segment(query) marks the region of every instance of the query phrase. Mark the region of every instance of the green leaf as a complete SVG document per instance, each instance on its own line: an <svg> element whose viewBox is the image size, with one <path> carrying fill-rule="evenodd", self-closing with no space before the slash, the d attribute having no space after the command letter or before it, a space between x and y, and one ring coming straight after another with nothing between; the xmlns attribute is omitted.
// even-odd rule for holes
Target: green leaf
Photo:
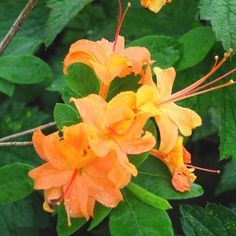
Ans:
<svg viewBox="0 0 236 236"><path fill-rule="evenodd" d="M142 38L132 41L128 46L140 46L145 47L150 51L151 55L151 59L156 61L153 65L153 66L157 66L163 68L167 68L172 66L179 60L181 52L181 45L177 40L172 37L168 36L152 35L148 36L146 36Z"/></svg>
<svg viewBox="0 0 236 236"><path fill-rule="evenodd" d="M219 194L225 192L229 190L233 190L236 189L236 165L235 161L231 160L224 166L224 170L219 183L216 189L216 193Z"/></svg>
<svg viewBox="0 0 236 236"><path fill-rule="evenodd" d="M110 231L112 236L130 235L143 236L149 235L150 236L169 236L174 235L170 219L165 211L147 205L135 197L130 193L126 191L123 191L124 196L125 200L122 202L111 212L109 224Z"/></svg>
<svg viewBox="0 0 236 236"><path fill-rule="evenodd" d="M0 203L8 203L13 202L25 197L30 194L33 190L33 185L31 180L28 176L28 173L32 167L28 165L21 163L15 163L0 168Z"/></svg>
<svg viewBox="0 0 236 236"><path fill-rule="evenodd" d="M14 38L5 50L3 54L4 55L12 55L17 56L15 55L29 54L33 54L37 52L39 48L42 43L42 41L27 37L17 37L15 38Z"/></svg>
<svg viewBox="0 0 236 236"><path fill-rule="evenodd" d="M145 160L141 167L140 167L138 176L137 177L133 179L133 182L139 185L143 188L152 193L165 199L173 200L180 199L184 199L197 197L202 195L203 194L203 190L200 185L194 184L191 185L191 191L182 193L175 190L171 183L171 179L172 179L171 175L167 167L160 161L155 157L149 156L150 157L146 160Z"/></svg>
<svg viewBox="0 0 236 236"><path fill-rule="evenodd" d="M55 106L54 111L54 118L56 123L59 130L62 130L63 126L68 126L81 122L81 120L79 114L75 109L70 106L66 104L57 103Z"/></svg>
<svg viewBox="0 0 236 236"><path fill-rule="evenodd" d="M235 35L236 29L236 3L235 1L227 0L200 0L199 6L200 10L200 15L201 19L208 20L211 22L212 28L216 35L217 40L222 42L224 49L227 50L230 48L236 48L236 33Z"/></svg>
<svg viewBox="0 0 236 236"><path fill-rule="evenodd" d="M80 229L86 222L85 218L70 218L72 226L68 226L68 222L67 215L65 209L63 205L60 205L58 208L58 214L57 225L56 227L58 236L68 236L72 235L72 234Z"/></svg>
<svg viewBox="0 0 236 236"><path fill-rule="evenodd" d="M124 78L115 78L112 82L109 90L107 99L108 101L121 92L128 91L134 91L136 92L137 90L141 85L137 83L141 80L140 76L136 76L133 74L130 75Z"/></svg>
<svg viewBox="0 0 236 236"><path fill-rule="evenodd" d="M4 56L0 58L0 77L7 80L7 81L12 82L18 84L32 84L39 83L51 77L51 71L49 67L45 62L38 58L34 56L30 55L22 55L20 56Z"/></svg>
<svg viewBox="0 0 236 236"><path fill-rule="evenodd" d="M127 188L132 194L145 203L149 205L158 209L165 210L173 208L171 206L166 199L160 197L149 192L143 188L138 185L131 182L127 185Z"/></svg>
<svg viewBox="0 0 236 236"><path fill-rule="evenodd" d="M56 36L72 18L77 15L80 10L86 5L92 1L90 0L48 0L47 4L50 9L51 7L51 10L48 18L46 31L45 34L46 35L45 42L48 47L52 42Z"/></svg>
<svg viewBox="0 0 236 236"><path fill-rule="evenodd" d="M110 208L108 208L97 202L96 203L94 211L94 216L88 228L88 231L91 231L93 229L99 224L108 216L112 209Z"/></svg>
<svg viewBox="0 0 236 236"><path fill-rule="evenodd" d="M222 206L218 206L214 204L208 204L205 209L197 206L186 205L182 205L180 209L182 217L181 220L183 230L186 236L193 236L206 235L210 236L235 235L236 231L236 215L228 209Z"/></svg>
<svg viewBox="0 0 236 236"><path fill-rule="evenodd" d="M66 84L65 80L63 76L60 77L52 82L52 84L48 87L47 88L48 91L52 91L59 92L61 93L64 88Z"/></svg>
<svg viewBox="0 0 236 236"><path fill-rule="evenodd" d="M0 78L0 92L1 92L11 97L14 93L15 89L15 85L14 84L10 82Z"/></svg>
<svg viewBox="0 0 236 236"><path fill-rule="evenodd" d="M71 65L68 70L68 74L69 75L65 76L66 82L66 83L71 89L74 92L80 97L84 97L88 95L93 93L98 94L99 90L99 82L94 72L91 68L84 64L80 63L76 63L76 64Z"/></svg>
<svg viewBox="0 0 236 236"><path fill-rule="evenodd" d="M182 44L183 50L181 58L177 65L177 69L178 71L186 69L192 67L197 64L201 62L206 56L213 46L215 42L215 37L210 27L198 27L193 29L192 29L179 38L179 42Z"/></svg>

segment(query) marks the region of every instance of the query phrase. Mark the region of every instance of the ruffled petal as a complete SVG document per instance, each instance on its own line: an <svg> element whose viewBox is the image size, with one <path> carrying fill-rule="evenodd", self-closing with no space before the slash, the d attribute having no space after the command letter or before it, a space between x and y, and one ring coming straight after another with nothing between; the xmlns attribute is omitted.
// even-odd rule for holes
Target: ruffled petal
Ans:
<svg viewBox="0 0 236 236"><path fill-rule="evenodd" d="M159 12L164 5L165 5L167 1L165 0L141 0L141 3L143 7L147 8L151 11L155 12L155 13Z"/></svg>

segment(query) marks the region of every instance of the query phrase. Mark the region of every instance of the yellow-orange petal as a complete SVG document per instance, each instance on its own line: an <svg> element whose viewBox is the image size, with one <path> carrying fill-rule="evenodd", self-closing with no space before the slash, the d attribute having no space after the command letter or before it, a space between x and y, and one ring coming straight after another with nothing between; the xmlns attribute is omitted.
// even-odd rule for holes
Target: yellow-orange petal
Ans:
<svg viewBox="0 0 236 236"><path fill-rule="evenodd" d="M165 0L141 0L141 3L143 7L147 8L151 11L155 12L155 13L159 12L164 5L165 5L167 1Z"/></svg>
<svg viewBox="0 0 236 236"><path fill-rule="evenodd" d="M158 67L154 67L154 71L156 75L157 83L157 90L158 90L161 97L167 96L171 95L174 81L176 76L176 72L174 68L172 67L171 67L167 69L162 69Z"/></svg>

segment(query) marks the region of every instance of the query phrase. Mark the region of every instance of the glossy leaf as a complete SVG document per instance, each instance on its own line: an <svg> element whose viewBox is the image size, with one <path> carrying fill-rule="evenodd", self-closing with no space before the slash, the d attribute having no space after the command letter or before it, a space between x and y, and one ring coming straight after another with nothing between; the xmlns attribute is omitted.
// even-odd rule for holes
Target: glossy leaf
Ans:
<svg viewBox="0 0 236 236"><path fill-rule="evenodd" d="M181 211L182 217L181 219L182 227L186 236L191 236L206 235L211 236L234 235L236 232L236 215L228 209L220 205L218 206L215 204L208 204L205 209L197 206L186 205L182 205L180 209Z"/></svg>
<svg viewBox="0 0 236 236"><path fill-rule="evenodd" d="M64 126L69 126L80 122L81 120L78 112L72 107L66 104L57 103L55 106L54 111L54 118L58 128L59 129L61 130L63 127Z"/></svg>
<svg viewBox="0 0 236 236"><path fill-rule="evenodd" d="M170 219L165 211L149 206L133 196L132 194L126 191L123 191L124 197L125 200L119 204L119 206L112 211L110 217L109 225L110 231L112 236L130 235L145 236L147 235L152 236L170 236L174 235Z"/></svg>
<svg viewBox="0 0 236 236"><path fill-rule="evenodd" d="M68 223L68 219L66 213L66 212L63 205L62 205L58 207L58 214L57 225L56 227L58 236L69 236L80 229L86 222L87 221L83 218L71 218L71 224L72 224L69 228Z"/></svg>
<svg viewBox="0 0 236 236"><path fill-rule="evenodd" d="M97 94L99 91L99 82L93 70L86 65L81 63L77 63L72 65L71 65L68 70L68 74L69 75L65 76L66 82L66 83L70 88L71 90L77 94L77 97L83 97L93 93Z"/></svg>
<svg viewBox="0 0 236 236"><path fill-rule="evenodd" d="M139 175L135 178L134 178L133 182L139 185L143 188L152 193L165 199L171 200L178 199L184 199L197 197L202 195L203 194L203 190L200 185L194 184L191 185L191 191L182 193L175 190L171 183L171 175L169 171L165 165L155 157L149 156L149 157L142 165L139 170Z"/></svg>
<svg viewBox="0 0 236 236"><path fill-rule="evenodd" d="M93 229L99 224L108 216L112 209L110 208L108 208L104 206L97 202L96 203L94 210L94 216L88 228L88 231L91 231Z"/></svg>
<svg viewBox="0 0 236 236"><path fill-rule="evenodd" d="M38 58L34 56L30 55L23 55L19 56L4 56L0 58L0 77L10 82L12 82L18 84L32 84L39 83L51 77L52 76L50 68L45 62Z"/></svg>
<svg viewBox="0 0 236 236"><path fill-rule="evenodd" d="M179 41L182 45L183 49L180 61L178 62L177 67L176 69L180 71L194 66L195 65L201 62L206 56L213 46L215 42L215 37L210 27L198 27L193 29L192 29L179 38Z"/></svg>
<svg viewBox="0 0 236 236"><path fill-rule="evenodd" d="M158 209L165 210L172 208L171 206L166 199L160 197L149 192L143 188L138 185L131 182L127 185L127 188L132 194L145 203L149 205Z"/></svg>
<svg viewBox="0 0 236 236"><path fill-rule="evenodd" d="M92 0L48 0L47 4L50 9L51 9L48 20L47 21L47 26L45 34L46 35L45 42L47 46L49 46L57 35L65 26L69 21L72 18L77 15L80 10Z"/></svg>
<svg viewBox="0 0 236 236"><path fill-rule="evenodd" d="M167 68L172 66L179 60L181 53L182 47L180 43L174 38L169 36L149 35L151 36L146 36L142 38L133 41L127 46L140 46L145 47L150 51L151 55L151 59L156 61L153 65L153 66L157 66L163 68Z"/></svg>
<svg viewBox="0 0 236 236"><path fill-rule="evenodd" d="M25 197L30 194L33 190L33 185L31 180L28 176L28 173L32 167L26 164L20 163L15 163L0 168L0 203L8 203L16 201L21 199Z"/></svg>

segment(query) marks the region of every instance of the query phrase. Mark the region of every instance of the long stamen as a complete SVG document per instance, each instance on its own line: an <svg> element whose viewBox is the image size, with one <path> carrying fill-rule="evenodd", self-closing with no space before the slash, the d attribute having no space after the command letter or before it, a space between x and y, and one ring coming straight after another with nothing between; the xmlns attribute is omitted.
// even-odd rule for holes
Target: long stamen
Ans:
<svg viewBox="0 0 236 236"><path fill-rule="evenodd" d="M123 15L122 9L122 5L121 0L118 0L119 10L119 14L117 26L115 36L113 48L113 51L115 51L116 46L120 30L121 26L122 15Z"/></svg>
<svg viewBox="0 0 236 236"><path fill-rule="evenodd" d="M67 186L66 187L66 188L63 194L56 203L56 205L60 205L61 203L64 199L68 193L78 173L78 172L77 168L76 171L75 169L70 180Z"/></svg>
<svg viewBox="0 0 236 236"><path fill-rule="evenodd" d="M191 165L187 164L185 164L187 167L192 168L203 171L206 171L207 172L220 174L220 170L215 170L203 168Z"/></svg>

